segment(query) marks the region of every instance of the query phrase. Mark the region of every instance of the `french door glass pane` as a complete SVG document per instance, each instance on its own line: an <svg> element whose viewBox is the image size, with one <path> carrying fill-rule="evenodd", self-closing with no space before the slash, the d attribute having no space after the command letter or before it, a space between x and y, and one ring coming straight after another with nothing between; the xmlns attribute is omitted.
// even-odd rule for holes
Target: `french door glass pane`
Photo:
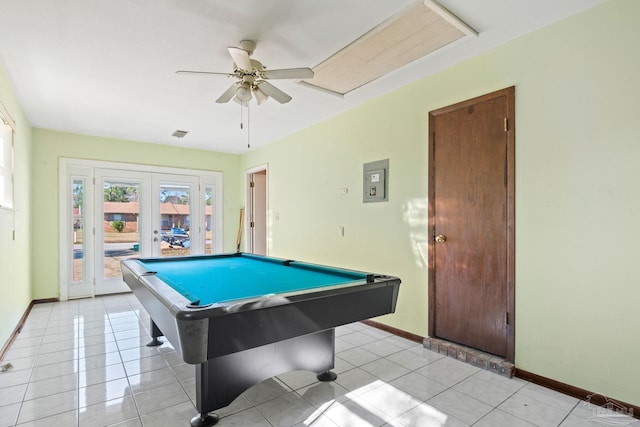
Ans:
<svg viewBox="0 0 640 427"><path fill-rule="evenodd" d="M205 186L204 197L205 217L205 254L213 254L213 244L212 246L213 238L213 219L212 215L214 200L214 188L211 186Z"/></svg>
<svg viewBox="0 0 640 427"><path fill-rule="evenodd" d="M138 258L139 244L139 210L140 183L135 181L107 179L103 184L103 198L104 202L103 209L104 216L102 225L104 238L103 275L104 279L121 278L120 261L124 259Z"/></svg>
<svg viewBox="0 0 640 427"><path fill-rule="evenodd" d="M190 240L191 218L190 210L191 202L191 191L189 185L171 184L161 184L159 188L160 194L161 238L161 256L182 256L191 254Z"/></svg>
<svg viewBox="0 0 640 427"><path fill-rule="evenodd" d="M85 208L84 204L85 184L85 179L73 179L72 184L72 218L73 224L72 231L72 283L84 282L86 274L86 263L84 243L85 228L84 227L85 222L84 217Z"/></svg>

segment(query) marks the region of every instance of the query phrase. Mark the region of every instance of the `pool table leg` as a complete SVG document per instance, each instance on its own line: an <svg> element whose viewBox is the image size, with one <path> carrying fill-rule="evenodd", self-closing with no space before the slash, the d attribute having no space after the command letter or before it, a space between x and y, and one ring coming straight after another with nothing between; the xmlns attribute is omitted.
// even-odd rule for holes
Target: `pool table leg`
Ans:
<svg viewBox="0 0 640 427"><path fill-rule="evenodd" d="M153 320L151 320L151 333L152 341L151 341L145 345L151 347L155 346L159 346L163 344L163 341L159 340L158 337L163 336L162 332L157 326Z"/></svg>
<svg viewBox="0 0 640 427"><path fill-rule="evenodd" d="M196 374L200 378L196 385L197 399L197 406L201 411L200 415L195 417L191 421L191 427L206 427L215 425L218 422L219 418L216 414L211 414L204 411L207 404L207 400L209 395L210 379L207 374L209 367L209 361L208 361L196 366Z"/></svg>
<svg viewBox="0 0 640 427"><path fill-rule="evenodd" d="M337 374L332 371L328 370L317 375L316 377L319 381L326 382L335 381L337 378Z"/></svg>
<svg viewBox="0 0 640 427"><path fill-rule="evenodd" d="M219 420L218 416L214 414L201 414L191 419L191 427L207 427L215 425Z"/></svg>

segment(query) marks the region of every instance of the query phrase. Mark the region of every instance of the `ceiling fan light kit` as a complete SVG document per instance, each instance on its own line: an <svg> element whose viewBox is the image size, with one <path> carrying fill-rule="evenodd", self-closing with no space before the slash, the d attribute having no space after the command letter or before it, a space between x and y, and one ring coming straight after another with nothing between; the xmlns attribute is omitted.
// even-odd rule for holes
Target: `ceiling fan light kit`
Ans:
<svg viewBox="0 0 640 427"><path fill-rule="evenodd" d="M242 82L237 88L235 92L235 96L241 101L249 101L252 99L251 90L251 84L248 82Z"/></svg>
<svg viewBox="0 0 640 427"><path fill-rule="evenodd" d="M250 58L256 47L256 42L249 40L242 40L237 47L228 47L228 51L234 63L234 68L231 73L185 70L176 71L177 74L211 75L232 77L237 80L215 101L219 103L227 103L232 99L242 105L247 104L254 96L258 105L264 103L267 99L272 98L282 104L289 102L293 98L267 81L271 79L312 79L315 73L309 68L298 68L266 70L261 62Z"/></svg>

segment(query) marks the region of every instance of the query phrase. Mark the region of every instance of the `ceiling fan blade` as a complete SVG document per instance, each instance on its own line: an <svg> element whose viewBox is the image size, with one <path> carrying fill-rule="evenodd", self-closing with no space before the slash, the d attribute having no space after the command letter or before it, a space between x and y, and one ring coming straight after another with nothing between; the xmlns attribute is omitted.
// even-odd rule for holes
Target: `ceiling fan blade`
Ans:
<svg viewBox="0 0 640 427"><path fill-rule="evenodd" d="M255 87L253 91L258 105L260 105L268 99L268 97L259 87Z"/></svg>
<svg viewBox="0 0 640 427"><path fill-rule="evenodd" d="M181 75L189 74L194 75L218 75L223 76L232 77L235 75L231 73L212 72L204 71L180 70L179 70L174 73Z"/></svg>
<svg viewBox="0 0 640 427"><path fill-rule="evenodd" d="M234 83L215 101L218 103L226 103L228 102L235 96L237 88L238 83Z"/></svg>
<svg viewBox="0 0 640 427"><path fill-rule="evenodd" d="M289 102L292 98L287 94L276 87L267 82L264 80L258 83L258 88L266 95L271 97L277 101L282 104Z"/></svg>
<svg viewBox="0 0 640 427"><path fill-rule="evenodd" d="M235 47L228 47L228 51L237 67L246 72L252 72L252 65L249 57L249 53L241 48Z"/></svg>
<svg viewBox="0 0 640 427"><path fill-rule="evenodd" d="M308 68L292 68L290 69L284 69L264 70L262 74L265 78L272 79L309 79L314 77L314 73L312 69Z"/></svg>

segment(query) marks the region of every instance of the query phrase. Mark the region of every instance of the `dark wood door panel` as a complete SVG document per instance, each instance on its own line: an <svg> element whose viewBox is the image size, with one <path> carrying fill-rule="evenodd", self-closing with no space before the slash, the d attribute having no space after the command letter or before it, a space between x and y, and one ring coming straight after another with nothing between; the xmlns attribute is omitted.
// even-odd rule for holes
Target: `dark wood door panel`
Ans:
<svg viewBox="0 0 640 427"><path fill-rule="evenodd" d="M430 226L432 234L446 236L444 242L430 244L430 335L506 357L509 352L509 333L506 316L509 311L510 264L507 259L512 251L509 247L510 235L509 140L505 121L510 114L507 96L498 96L480 99L430 115Z"/></svg>

